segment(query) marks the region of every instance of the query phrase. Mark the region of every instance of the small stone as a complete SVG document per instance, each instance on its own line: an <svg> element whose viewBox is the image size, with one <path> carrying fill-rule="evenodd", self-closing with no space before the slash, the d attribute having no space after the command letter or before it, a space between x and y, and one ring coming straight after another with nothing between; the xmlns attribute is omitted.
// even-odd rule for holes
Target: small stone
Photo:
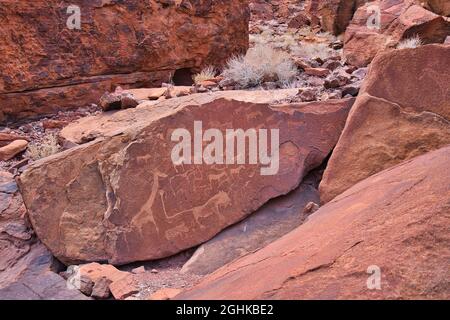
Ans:
<svg viewBox="0 0 450 320"><path fill-rule="evenodd" d="M16 140L12 142L5 146L0 148L0 161L5 161L9 160L13 158L20 153L26 150L26 149L28 145L28 141L24 140Z"/></svg>
<svg viewBox="0 0 450 320"><path fill-rule="evenodd" d="M98 299L108 299L111 295L111 293L109 287L112 282L111 280L106 277L102 277L96 281L92 290L91 296Z"/></svg>
<svg viewBox="0 0 450 320"><path fill-rule="evenodd" d="M303 211L303 214L307 214L309 215L319 210L320 206L317 204L313 202L309 202L305 207Z"/></svg>
<svg viewBox="0 0 450 320"><path fill-rule="evenodd" d="M346 72L340 71L338 72L334 72L328 76L325 80L324 86L328 89L341 87L349 83L350 81L350 74L349 76Z"/></svg>
<svg viewBox="0 0 450 320"><path fill-rule="evenodd" d="M178 294L182 292L182 290L181 289L169 288L165 288L161 289L152 294L148 299L149 300L170 300L177 296Z"/></svg>
<svg viewBox="0 0 450 320"><path fill-rule="evenodd" d="M306 74L319 77L325 77L329 75L330 74L330 70L326 68L306 68L304 71Z"/></svg>
<svg viewBox="0 0 450 320"><path fill-rule="evenodd" d="M348 85L342 88L342 95L345 96L350 95L354 97L355 97L358 95L360 88L361 84L359 83L355 83Z"/></svg>
<svg viewBox="0 0 450 320"><path fill-rule="evenodd" d="M142 274L146 272L145 268L144 266L140 266L142 267L138 267L133 269L132 270L131 272L135 274Z"/></svg>
<svg viewBox="0 0 450 320"><path fill-rule="evenodd" d="M153 269L152 268L151 273L157 274L159 271L155 269Z"/></svg>
<svg viewBox="0 0 450 320"><path fill-rule="evenodd" d="M340 61L332 60L327 60L323 65L323 67L328 69L332 71L336 70L337 68L342 67L342 65Z"/></svg>
<svg viewBox="0 0 450 320"><path fill-rule="evenodd" d="M135 284L133 275L129 275L117 281L112 282L109 287L110 290L112 294L116 300L123 300L139 292L139 290L136 284Z"/></svg>
<svg viewBox="0 0 450 320"><path fill-rule="evenodd" d="M297 58L294 60L294 64L300 69L303 69L304 70L308 68L311 68L311 66L306 62L302 59L301 58Z"/></svg>

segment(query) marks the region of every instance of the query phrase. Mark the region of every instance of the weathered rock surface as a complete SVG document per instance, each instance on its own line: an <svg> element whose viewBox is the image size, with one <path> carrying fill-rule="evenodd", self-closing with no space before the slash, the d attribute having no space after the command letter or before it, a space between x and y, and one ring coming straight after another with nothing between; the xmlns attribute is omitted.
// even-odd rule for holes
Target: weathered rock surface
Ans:
<svg viewBox="0 0 450 320"><path fill-rule="evenodd" d="M10 281L5 285L0 287L0 300L82 300L89 299L77 290L73 289L69 289L65 280L52 270L53 258L47 249L41 243L37 243L32 246L30 251L24 258L20 260L18 264L6 272L17 272L20 268L20 272L14 281Z"/></svg>
<svg viewBox="0 0 450 320"><path fill-rule="evenodd" d="M4 161L9 160L13 158L18 154L22 152L26 149L28 145L28 141L26 140L15 140L3 147L0 147L0 161Z"/></svg>
<svg viewBox="0 0 450 320"><path fill-rule="evenodd" d="M446 16L450 16L450 2L447 0L421 0L421 2L424 2L430 10L440 15Z"/></svg>
<svg viewBox="0 0 450 320"><path fill-rule="evenodd" d="M150 87L169 81L172 74L174 79L190 77L190 70L197 70L207 65L221 66L233 54L245 52L248 46L248 33L249 11L247 1L241 0L219 1L154 1L132 0L123 1L75 0L69 3L55 0L43 1L2 1L0 3L0 49L2 53L2 62L0 66L0 123L19 118L51 113L63 108L72 108L96 102L105 91L113 91L115 86L130 87ZM81 14L80 29L69 29L67 25L75 21L77 8L72 6L78 6Z"/></svg>
<svg viewBox="0 0 450 320"><path fill-rule="evenodd" d="M0 300L13 299L85 299L77 290L69 290L64 279L54 272L56 265L52 255L41 243L36 240L25 216L26 210L13 176L6 172L0 172Z"/></svg>
<svg viewBox="0 0 450 320"><path fill-rule="evenodd" d="M99 137L104 137L113 136L131 126L139 126L146 125L148 117L153 117L158 113L164 114L168 110L181 108L190 105L196 105L208 103L217 99L222 98L232 99L238 101L257 103L273 103L294 97L297 93L298 89L285 89L283 90L240 91L242 90L195 94L161 101L151 101L142 103L134 110L129 110L112 113L101 114L97 116L85 117L66 127L61 131L60 136L62 140L80 144L91 141ZM128 90L129 93L135 94L135 91ZM143 93L138 91L140 95Z"/></svg>
<svg viewBox="0 0 450 320"><path fill-rule="evenodd" d="M299 187L287 195L274 199L270 201L250 216L241 222L223 231L209 241L198 248L191 259L183 266L182 272L200 275L206 275L233 261L240 257L264 247L285 235L303 223L308 216L304 210L309 203L320 203L318 188L321 176L319 172L314 171L308 175Z"/></svg>
<svg viewBox="0 0 450 320"><path fill-rule="evenodd" d="M255 253L242 258L218 270L192 289L178 295L177 299L450 299L450 289L448 285L450 253L450 236L448 232L450 221L450 171L448 165L450 158L450 146L408 161L371 177L356 185L323 207L309 218L308 222L274 243ZM381 290L368 289L367 285L370 275L367 270L373 270L377 266L381 272Z"/></svg>
<svg viewBox="0 0 450 320"><path fill-rule="evenodd" d="M349 24L357 8L368 2L365 0L308 0L306 5L307 11L311 16L316 17L320 22L322 29L332 33L338 35L344 32Z"/></svg>
<svg viewBox="0 0 450 320"><path fill-rule="evenodd" d="M397 164L402 161L444 146L450 143L450 92L448 84L450 83L450 46L438 45L429 45L414 49L398 50L380 55L373 61L360 93L348 119L346 126L329 162L320 186L321 200L326 203L353 185L371 175Z"/></svg>
<svg viewBox="0 0 450 320"><path fill-rule="evenodd" d="M354 99L306 104L273 106L219 99L206 104L194 105L168 105L154 109L138 124L115 134L74 148L33 164L20 177L19 183L35 232L57 258L66 263L82 261L107 261L113 264L123 264L134 261L163 258L207 241L225 228L241 220L271 199L289 192L296 188L308 172L320 165L337 142ZM175 129L185 129L192 134L194 121L203 121L203 130L214 128L222 132L226 129L242 129L259 128L280 130L279 171L274 175L261 175L262 165L228 165L216 164L174 165L171 158L172 150L177 143L171 141L171 136Z"/></svg>
<svg viewBox="0 0 450 320"><path fill-rule="evenodd" d="M354 17L345 34L344 45L344 54L348 63L360 67L368 65L376 55L380 51L390 48L394 48L403 40L418 36L424 44L437 43L443 43L450 32L450 22L442 17L431 12L418 5L412 0L379 0L368 3L357 10ZM378 6L380 9L380 23L379 28L376 24L375 14L373 10L368 10L372 6Z"/></svg>

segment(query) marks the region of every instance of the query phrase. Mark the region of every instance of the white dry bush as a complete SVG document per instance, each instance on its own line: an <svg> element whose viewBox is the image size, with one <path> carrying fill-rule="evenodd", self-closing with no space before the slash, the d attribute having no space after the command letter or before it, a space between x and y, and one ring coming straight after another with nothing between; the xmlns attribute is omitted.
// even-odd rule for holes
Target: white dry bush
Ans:
<svg viewBox="0 0 450 320"><path fill-rule="evenodd" d="M417 48L423 44L421 38L417 35L410 38L402 40L397 46L397 50L398 49Z"/></svg>
<svg viewBox="0 0 450 320"><path fill-rule="evenodd" d="M206 80L213 79L216 75L216 70L213 66L209 66L205 68L201 71L201 72L193 76L194 83L197 84L201 83L201 82Z"/></svg>
<svg viewBox="0 0 450 320"><path fill-rule="evenodd" d="M300 57L308 59L312 59L319 58L323 60L325 60L334 54L334 50L330 48L329 47L326 43L302 43L294 50L293 54Z"/></svg>
<svg viewBox="0 0 450 320"><path fill-rule="evenodd" d="M222 74L225 78L234 81L239 87L244 88L254 87L264 82L272 81L289 82L298 74L297 68L287 53L275 49L268 45L259 44L249 50L245 56L237 56L230 59Z"/></svg>
<svg viewBox="0 0 450 320"><path fill-rule="evenodd" d="M58 143L58 140L55 134L49 134L44 137L41 142L34 142L29 144L26 155L33 160L38 160L50 156L59 152L60 151L60 147Z"/></svg>

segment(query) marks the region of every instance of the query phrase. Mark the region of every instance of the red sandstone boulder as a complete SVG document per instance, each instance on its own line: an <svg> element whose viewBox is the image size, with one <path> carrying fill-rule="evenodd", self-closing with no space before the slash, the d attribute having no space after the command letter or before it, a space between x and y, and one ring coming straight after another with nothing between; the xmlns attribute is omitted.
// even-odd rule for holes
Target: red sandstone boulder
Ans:
<svg viewBox="0 0 450 320"><path fill-rule="evenodd" d="M450 272L448 267L450 239L448 232L450 221L450 171L448 166L450 159L450 146L408 161L369 178L354 186L312 215L306 223L284 237L255 253L246 256L220 269L206 278L192 289L178 295L177 299L370 299L450 299L448 283Z"/></svg>
<svg viewBox="0 0 450 320"><path fill-rule="evenodd" d="M358 9L354 17L345 34L344 45L344 55L348 63L355 66L362 67L368 65L376 55L380 51L390 48L394 48L403 40L418 36L421 40L423 44L438 43L443 43L445 39L450 33L450 22L442 17L431 12L418 5L412 0L377 0L366 4ZM380 8L379 26L376 21L377 13L369 8Z"/></svg>
<svg viewBox="0 0 450 320"><path fill-rule="evenodd" d="M344 126L353 99L306 104L274 106L219 99L205 104L183 105L169 104L165 107L153 108L141 122L110 135L34 163L20 176L19 183L30 218L36 233L58 259L66 263L85 261L107 261L113 264L123 264L135 261L163 258L200 244L210 239L223 229L243 219L271 199L289 192L297 187L308 172L320 165L333 148ZM274 130L279 129L279 142L275 137L272 150L279 148L278 168L269 173L260 162L237 164L235 155L231 164L220 164L220 158L210 166L197 157L196 164L179 164L173 162L172 155L178 142L172 141L175 130L182 129L190 135L186 140L192 143L194 121L202 121L203 131L211 128L225 133L227 129L269 129L268 138ZM132 118L135 109L129 109Z"/></svg>
<svg viewBox="0 0 450 320"><path fill-rule="evenodd" d="M306 5L307 11L311 16L320 21L323 30L330 32L336 35L338 35L344 32L349 24L357 8L368 2L365 0L308 0Z"/></svg>
<svg viewBox="0 0 450 320"><path fill-rule="evenodd" d="M191 79L191 74L207 65L221 66L230 56L245 52L248 46L248 32L249 12L247 1L241 0L217 1L150 1L138 0L116 1L89 1L75 0L70 2L51 0L47 1L0 1L0 48L2 59L0 66L0 123L19 118L51 113L63 108L73 108L96 102L104 92L113 91L115 86L130 87L150 87L169 81L172 75L175 83L180 79ZM81 17L79 30L75 23L78 8Z"/></svg>
<svg viewBox="0 0 450 320"><path fill-rule="evenodd" d="M444 146L450 143L450 92L448 84L450 83L450 47L442 45L427 45L416 49L398 50L379 55L372 63L356 102L352 109L345 128L326 168L320 188L322 202L327 202L358 182L376 173L413 157Z"/></svg>
<svg viewBox="0 0 450 320"><path fill-rule="evenodd" d="M60 138L71 143L80 144L94 140L99 137L113 136L131 126L138 126L145 125L148 117L152 117L157 109L164 110L168 110L172 108L179 108L191 105L205 104L220 98L232 99L245 102L270 104L279 101L291 99L297 94L298 89L284 89L282 90L270 90L248 91L243 90L227 91L223 91L205 94L196 94L160 101L151 101L140 104L136 109L116 112L83 118L71 124L63 129L60 134ZM172 88L170 92L180 94L181 90ZM138 89L138 95L143 96L144 89ZM126 90L132 94L136 94L134 90Z"/></svg>

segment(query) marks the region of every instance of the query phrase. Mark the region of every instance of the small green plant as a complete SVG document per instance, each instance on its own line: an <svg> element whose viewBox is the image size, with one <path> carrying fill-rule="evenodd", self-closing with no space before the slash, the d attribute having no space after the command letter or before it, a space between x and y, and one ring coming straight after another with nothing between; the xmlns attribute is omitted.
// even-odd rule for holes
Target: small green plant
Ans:
<svg viewBox="0 0 450 320"><path fill-rule="evenodd" d="M52 155L58 153L61 149L58 143L58 140L55 134L49 134L44 137L40 142L33 142L29 144L28 149L26 155L33 160L38 160Z"/></svg>
<svg viewBox="0 0 450 320"><path fill-rule="evenodd" d="M225 78L234 81L239 87L244 88L254 87L259 85L264 82L290 82L298 73L297 68L291 59L289 55L268 45L258 44L253 48L249 49L246 55L237 56L229 60L222 74Z"/></svg>
<svg viewBox="0 0 450 320"><path fill-rule="evenodd" d="M209 66L205 68L201 71L201 72L193 76L194 83L197 84L201 83L203 81L211 79L215 77L216 75L216 70L213 66Z"/></svg>
<svg viewBox="0 0 450 320"><path fill-rule="evenodd" d="M407 39L402 40L397 46L397 50L398 49L417 48L423 44L421 38L417 35Z"/></svg>

